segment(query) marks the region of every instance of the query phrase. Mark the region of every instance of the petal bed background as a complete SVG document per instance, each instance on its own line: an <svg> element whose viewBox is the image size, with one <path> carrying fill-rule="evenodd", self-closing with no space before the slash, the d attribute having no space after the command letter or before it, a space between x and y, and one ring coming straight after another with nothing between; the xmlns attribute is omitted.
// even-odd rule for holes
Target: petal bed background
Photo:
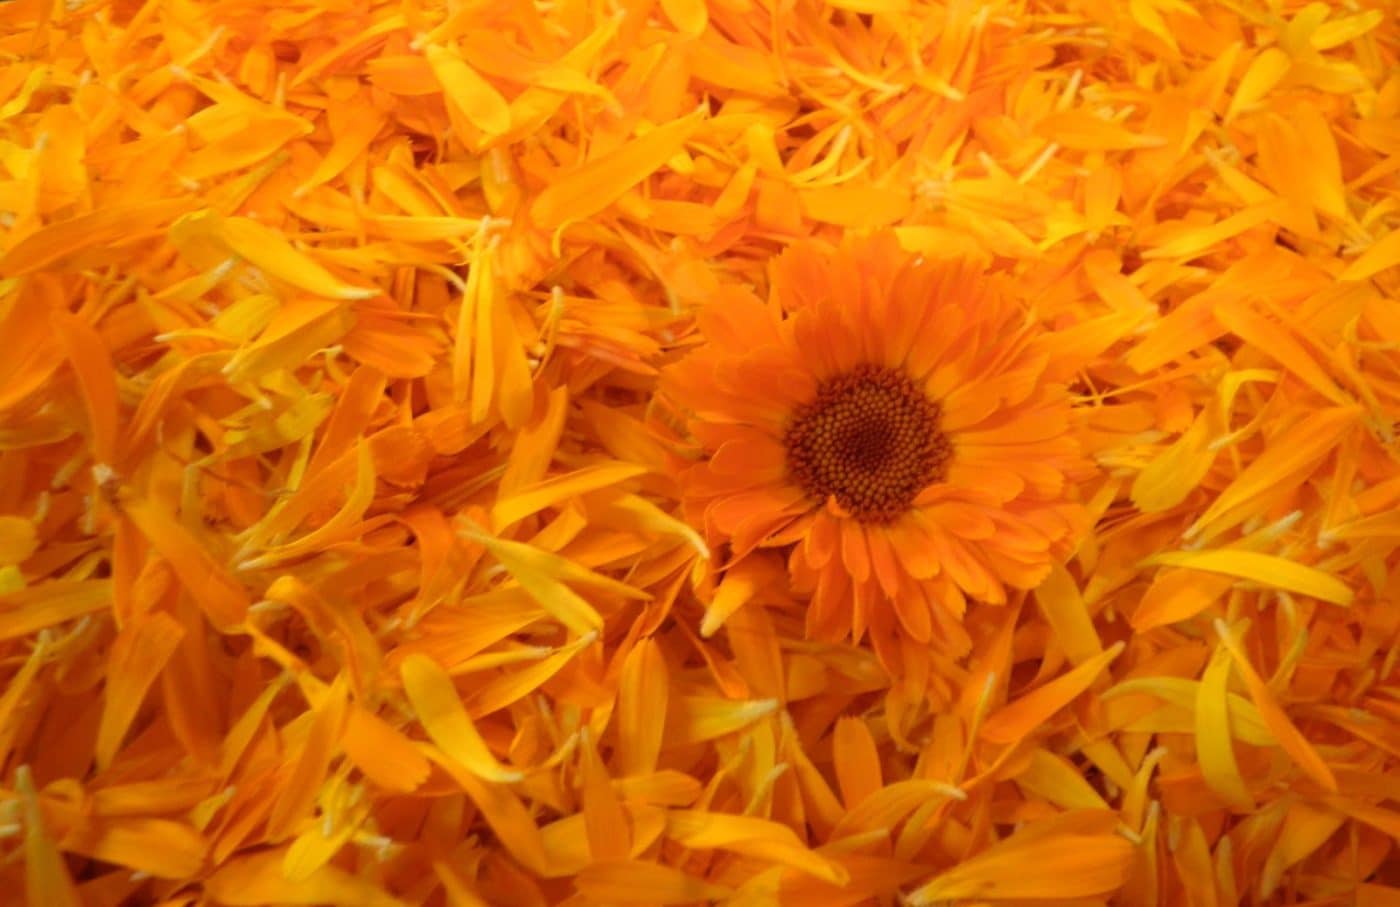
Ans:
<svg viewBox="0 0 1400 907"><path fill-rule="evenodd" d="M40 905L542 905L713 904L1400 905L1400 27L1394 0L398 0L7 0L0 21L0 902Z"/></svg>

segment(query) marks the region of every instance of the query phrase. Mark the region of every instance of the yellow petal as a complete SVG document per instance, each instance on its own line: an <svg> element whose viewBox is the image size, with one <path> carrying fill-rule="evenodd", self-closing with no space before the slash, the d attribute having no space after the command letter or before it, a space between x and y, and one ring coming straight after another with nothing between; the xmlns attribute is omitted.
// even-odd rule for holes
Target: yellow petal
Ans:
<svg viewBox="0 0 1400 907"><path fill-rule="evenodd" d="M1179 504L1196 488L1215 462L1217 452L1210 447L1210 416L1204 409L1195 419L1192 424L1176 441L1144 467L1132 484L1132 500L1143 512L1152 513L1168 510Z"/></svg>
<svg viewBox="0 0 1400 907"><path fill-rule="evenodd" d="M303 820L310 817L318 792L325 782L332 759L339 749L348 703L348 686L343 675L339 675L313 711L310 724L299 750L292 753L290 759L291 769L279 795L273 805L267 821L267 836L270 841L277 842L296 832Z"/></svg>
<svg viewBox="0 0 1400 907"><path fill-rule="evenodd" d="M461 404L476 399L471 408L472 422L480 422L490 401L495 378L495 370L491 362L483 363L474 361L480 355L493 353L492 338L478 338L482 318L477 312L484 307L493 307L499 290L495 276L494 250L486 243L483 232L479 229L457 317L451 368L454 402Z"/></svg>
<svg viewBox="0 0 1400 907"><path fill-rule="evenodd" d="M679 537L691 545L702 559L709 559L709 551L702 536L690 525L669 514L652 502L635 494L622 494L608 502L601 518L607 520L608 524L634 530L647 535Z"/></svg>
<svg viewBox="0 0 1400 907"><path fill-rule="evenodd" d="M1070 661L1079 664L1101 653L1103 648L1078 586L1072 576L1061 565L1055 565L1035 592L1037 602Z"/></svg>
<svg viewBox="0 0 1400 907"><path fill-rule="evenodd" d="M490 135L502 135L511 129L511 115L509 106L498 90L480 75L453 50L436 44L428 44L424 49L424 54L434 74L441 85L448 100L472 125Z"/></svg>
<svg viewBox="0 0 1400 907"><path fill-rule="evenodd" d="M1167 224L1152 234L1152 241L1143 243L1147 247L1142 256L1146 260L1174 258L1183 259L1195 258L1218 244L1233 238L1267 221L1279 219L1287 213L1287 202L1274 200L1269 202L1248 207L1209 226L1200 226L1194 223L1182 222Z"/></svg>
<svg viewBox="0 0 1400 907"><path fill-rule="evenodd" d="M79 907L81 902L62 855L47 831L29 766L24 765L17 768L15 774L15 785L22 801L24 832L25 892L28 904L61 907Z"/></svg>
<svg viewBox="0 0 1400 907"><path fill-rule="evenodd" d="M748 601L757 590L757 568L754 562L743 561L726 571L707 608L700 629L702 637L709 638L723 626L724 622Z"/></svg>
<svg viewBox="0 0 1400 907"><path fill-rule="evenodd" d="M234 173L261 164L277 166L279 150L293 139L307 135L313 130L311 124L298 117L291 117L281 113L269 115L258 112L243 116L243 127L240 131L225 135L219 135L215 140L192 152L178 166L178 175L187 180L204 181L219 177L227 178ZM213 207L224 209L221 204Z"/></svg>
<svg viewBox="0 0 1400 907"><path fill-rule="evenodd" d="M1330 792L1338 791L1335 777L1326 763L1288 717L1263 680L1257 673L1223 621L1216 619L1215 628L1221 642L1234 660L1235 666L1262 718L1283 749L1306 774Z"/></svg>
<svg viewBox="0 0 1400 907"><path fill-rule="evenodd" d="M592 33L556 62L543 62L506 45L490 29L472 29L463 35L462 50L464 58L482 73L512 83L527 86L527 92L519 97L544 89L562 93L590 96L614 107L619 103L608 89L591 80L587 74L600 49L616 34L620 19L607 16ZM450 17L432 33L445 32L452 27ZM528 117L513 121L517 131L531 121Z"/></svg>
<svg viewBox="0 0 1400 907"><path fill-rule="evenodd" d="M1326 803L1337 811L1366 824L1394 838L1400 838L1400 814L1394 810L1368 804L1354 799L1342 797L1327 797Z"/></svg>
<svg viewBox="0 0 1400 907"><path fill-rule="evenodd" d="M1163 552L1147 558L1143 565L1165 565L1222 574L1251 581L1267 587L1284 589L1336 604L1349 605L1355 594L1345 582L1326 572L1286 558L1249 551L1225 549L1215 550Z"/></svg>
<svg viewBox="0 0 1400 907"><path fill-rule="evenodd" d="M668 815L666 830L667 837L688 848L701 849L725 849L761 859L769 859L838 885L843 883L847 877L846 870L837 863L806 848L791 829L779 823L758 818L688 810L675 810Z"/></svg>
<svg viewBox="0 0 1400 907"><path fill-rule="evenodd" d="M255 381L274 371L298 368L320 350L338 343L356 323L354 311L340 302L317 299L296 299L283 304L272 316L256 340L238 349L222 370L231 383Z"/></svg>
<svg viewBox="0 0 1400 907"><path fill-rule="evenodd" d="M314 530L288 543L271 548L259 555L242 560L240 565L243 570L259 569L296 558L352 536L373 500L376 487L375 467L369 444L362 440L356 447L354 461L356 465L354 483L341 507L328 519Z"/></svg>
<svg viewBox="0 0 1400 907"><path fill-rule="evenodd" d="M315 873L330 862L351 839L360 828L368 814L367 804L353 810L351 815L338 817L339 826L328 834L324 822L312 822L291 842L284 855L282 870L288 880L298 882L311 878Z"/></svg>
<svg viewBox="0 0 1400 907"><path fill-rule="evenodd" d="M949 800L960 800L966 798L962 791L943 782L925 779L910 779L891 783L873 790L856 806L848 811L837 824L832 833L833 840L889 830L913 813L930 805Z"/></svg>
<svg viewBox="0 0 1400 907"><path fill-rule="evenodd" d="M501 675L477 687L470 698L469 713L476 717L482 717L505 708L525 697L546 683L578 656L580 652L596 640L596 635L590 633L521 669Z"/></svg>
<svg viewBox="0 0 1400 907"><path fill-rule="evenodd" d="M1228 683L1230 672L1230 654L1221 647L1213 655L1203 675L1196 697L1196 752L1204 780L1228 805L1247 811L1254 809L1254 802L1235 759L1232 730L1229 716Z"/></svg>
<svg viewBox="0 0 1400 907"><path fill-rule="evenodd" d="M269 276L312 295L333 299L349 300L370 298L380 295L380 290L357 287L345 284L305 254L294 248L281 233L251 219L240 217L222 217L204 213L184 219L184 228L196 235L206 235Z"/></svg>
<svg viewBox="0 0 1400 907"><path fill-rule="evenodd" d="M577 812L555 821L539 830L548 858L551 877L578 875L593 861L588 851L588 842L583 814ZM635 833L630 858L638 858L655 845L665 830L666 810L629 802L625 807L629 822Z"/></svg>
<svg viewBox="0 0 1400 907"><path fill-rule="evenodd" d="M489 781L502 782L518 781L523 777L521 773L500 764L490 750L466 711L449 675L432 658L416 653L406 657L400 668L405 693L428 735L448 758L479 777Z"/></svg>
<svg viewBox="0 0 1400 907"><path fill-rule="evenodd" d="M433 860L434 872L442 883L449 907L491 907L488 903L469 887L456 866L444 860Z"/></svg>
<svg viewBox="0 0 1400 907"><path fill-rule="evenodd" d="M694 803L704 790L699 781L689 775L673 770L664 770L656 772L617 778L613 783L619 794L627 802L637 804L651 804L667 806L688 806Z"/></svg>
<svg viewBox="0 0 1400 907"><path fill-rule="evenodd" d="M38 547L37 533L33 521L15 516L0 516L0 568L18 564L29 558Z"/></svg>
<svg viewBox="0 0 1400 907"><path fill-rule="evenodd" d="M580 495L619 484L647 472L646 467L635 464L619 462L609 463L605 462L588 466L565 475L555 477L515 493L497 502L491 511L493 531L500 532L526 517Z"/></svg>
<svg viewBox="0 0 1400 907"><path fill-rule="evenodd" d="M1365 280L1387 269L1400 264L1400 228L1387 233L1374 243L1343 272L1341 280Z"/></svg>
<svg viewBox="0 0 1400 907"><path fill-rule="evenodd" d="M910 8L910 0L827 0L830 6L859 13L876 14L895 14L907 12Z"/></svg>
<svg viewBox="0 0 1400 907"><path fill-rule="evenodd" d="M407 28L407 21L403 15L395 13L388 15L343 41L339 41L327 50L302 63L291 83L291 87L295 88L325 71L351 54L383 39L387 34Z"/></svg>
<svg viewBox="0 0 1400 907"><path fill-rule="evenodd" d="M0 313L0 335L6 337L12 353L0 361L0 408L10 410L45 386L62 361L63 349L53 337L53 329L48 310L36 294L11 294L6 291L3 304L10 311ZM17 282L5 280L0 286L10 290ZM32 436L26 431L26 439ZM67 437L66 431L59 437Z"/></svg>
<svg viewBox="0 0 1400 907"><path fill-rule="evenodd" d="M537 567L534 562L541 560L534 551L523 555L518 551L499 549L493 552L531 597L546 611L571 630L582 635L597 633L603 626L602 618L594 607L567 585Z"/></svg>
<svg viewBox="0 0 1400 907"><path fill-rule="evenodd" d="M779 63L766 51L732 42L711 39L715 36L712 30L687 46L689 70L695 80L765 98L787 97L788 88L783 84Z"/></svg>
<svg viewBox="0 0 1400 907"><path fill-rule="evenodd" d="M1016 784L1029 794L1066 809L1109 809L1102 797L1084 777L1080 769L1063 757L1038 747L1032 754L1026 769L1015 777Z"/></svg>
<svg viewBox="0 0 1400 907"><path fill-rule="evenodd" d="M1237 87L1224 118L1227 124L1240 113L1250 108L1269 93L1285 76L1291 65L1289 54L1276 47L1269 47L1262 51L1253 59Z"/></svg>
<svg viewBox="0 0 1400 907"><path fill-rule="evenodd" d="M468 529L462 531L467 538L486 547L539 604L576 632L585 633L602 629L602 620L596 610L568 587L565 582L582 585L631 599L646 599L647 595L627 585L599 574L563 557L517 542L493 538L476 530Z"/></svg>
<svg viewBox="0 0 1400 907"><path fill-rule="evenodd" d="M382 659L376 640L360 614L353 609L335 607L314 589L292 576L283 576L268 586L264 594L264 601L286 603L296 610L317 635L337 648L337 659L346 666L350 689L360 697L376 680Z"/></svg>
<svg viewBox="0 0 1400 907"><path fill-rule="evenodd" d="M689 696L679 700L669 712L663 739L668 745L679 746L724 736L742 729L777 709L778 702L772 699L747 701L737 701L707 696Z"/></svg>
<svg viewBox="0 0 1400 907"><path fill-rule="evenodd" d="M60 580L29 587L21 587L12 591L0 591L0 641L23 636L108 608L112 600L112 583L108 580Z"/></svg>
<svg viewBox="0 0 1400 907"><path fill-rule="evenodd" d="M661 6L667 17L680 31L692 36L698 36L704 31L707 24L707 8L703 0L661 0Z"/></svg>
<svg viewBox="0 0 1400 907"><path fill-rule="evenodd" d="M45 269L68 257L91 249L113 246L159 228L190 209L192 202L188 197L103 207L93 212L50 224L13 243L0 259L0 275L15 277Z"/></svg>
<svg viewBox="0 0 1400 907"><path fill-rule="evenodd" d="M557 446L563 430L569 403L569 388L562 386L549 391L545 410L517 433L500 484L499 495L514 495L522 489L543 481L557 450Z"/></svg>
<svg viewBox="0 0 1400 907"><path fill-rule="evenodd" d="M1104 691L1100 698L1107 704L1120 697L1138 694L1145 694L1180 707L1183 713L1194 711L1199 692L1199 682L1179 677L1142 677L1126 680ZM1257 709L1249 700L1231 691L1226 698L1230 725L1233 736L1243 742L1255 746L1272 746L1277 742Z"/></svg>
<svg viewBox="0 0 1400 907"><path fill-rule="evenodd" d="M1385 13L1380 9L1372 9L1358 14L1322 23L1309 37L1309 43L1318 50L1325 50L1340 46L1351 42L1375 29L1386 20Z"/></svg>
<svg viewBox="0 0 1400 907"><path fill-rule="evenodd" d="M1134 20L1145 29L1161 39L1174 53L1179 53L1179 47L1175 35L1155 5L1147 0L1130 0L1129 9Z"/></svg>

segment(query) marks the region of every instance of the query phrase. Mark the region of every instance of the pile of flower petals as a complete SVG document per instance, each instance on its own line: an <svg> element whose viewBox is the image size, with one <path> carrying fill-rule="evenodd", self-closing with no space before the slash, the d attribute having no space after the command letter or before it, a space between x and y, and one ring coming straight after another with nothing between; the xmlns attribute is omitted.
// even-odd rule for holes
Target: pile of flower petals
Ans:
<svg viewBox="0 0 1400 907"><path fill-rule="evenodd" d="M1150 0L612 0L488 3L355 0L9 0L0 4L0 889L37 905L206 904L480 905L1020 903L1157 905L1400 904L1400 316L1400 31L1392 3ZM1079 357L1074 428L1095 469L1081 491L1094 528L1036 590L966 612L970 655L930 655L917 703L861 642L812 642L780 555L762 550L733 567L679 508L675 426L656 399L657 375L696 343L696 313L728 288L767 293L771 260L789 244L885 230L913 254L979 256L1023 288L1033 317Z"/></svg>

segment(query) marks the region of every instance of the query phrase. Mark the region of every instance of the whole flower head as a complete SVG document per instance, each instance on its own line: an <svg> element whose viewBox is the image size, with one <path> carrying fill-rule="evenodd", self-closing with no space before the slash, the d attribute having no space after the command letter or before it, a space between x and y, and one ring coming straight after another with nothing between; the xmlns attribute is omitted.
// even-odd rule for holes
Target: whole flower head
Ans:
<svg viewBox="0 0 1400 907"><path fill-rule="evenodd" d="M1009 280L986 276L975 262L930 260L904 251L890 232L830 247L813 241L795 245L776 260L769 301L733 288L716 297L698 316L698 346L663 375L663 394L680 412L700 457L679 475L686 512L715 546L726 546L731 564L761 547L785 548L795 590L810 597L806 619L809 637L830 640L868 635L886 664L899 664L901 647L933 644L958 654L970 645L960 621L969 600L1001 605L1011 589L1033 589L1072 548L1088 523L1077 493L1087 467L1076 440L1064 369Z"/></svg>

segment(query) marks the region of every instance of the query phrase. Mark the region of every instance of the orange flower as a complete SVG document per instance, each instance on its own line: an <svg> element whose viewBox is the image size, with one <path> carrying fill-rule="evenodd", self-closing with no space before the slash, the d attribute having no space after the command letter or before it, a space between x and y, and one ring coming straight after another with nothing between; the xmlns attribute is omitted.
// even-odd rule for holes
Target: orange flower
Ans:
<svg viewBox="0 0 1400 907"><path fill-rule="evenodd" d="M1085 466L1075 437L1068 393L1047 371L1051 358L1041 334L1003 280L986 277L969 261L933 261L906 253L889 233L830 249L814 242L794 246L776 261L769 304L743 291L726 291L699 315L700 345L663 376L663 393L683 411L690 434L705 455L681 474L684 503L713 543L728 543L732 563L759 547L790 547L789 565L797 591L811 595L806 632L823 640L868 634L887 665L895 662L899 638L965 650L969 643L959 623L968 599L1001 604L1009 588L1032 589L1071 549L1086 521L1075 495Z"/></svg>

